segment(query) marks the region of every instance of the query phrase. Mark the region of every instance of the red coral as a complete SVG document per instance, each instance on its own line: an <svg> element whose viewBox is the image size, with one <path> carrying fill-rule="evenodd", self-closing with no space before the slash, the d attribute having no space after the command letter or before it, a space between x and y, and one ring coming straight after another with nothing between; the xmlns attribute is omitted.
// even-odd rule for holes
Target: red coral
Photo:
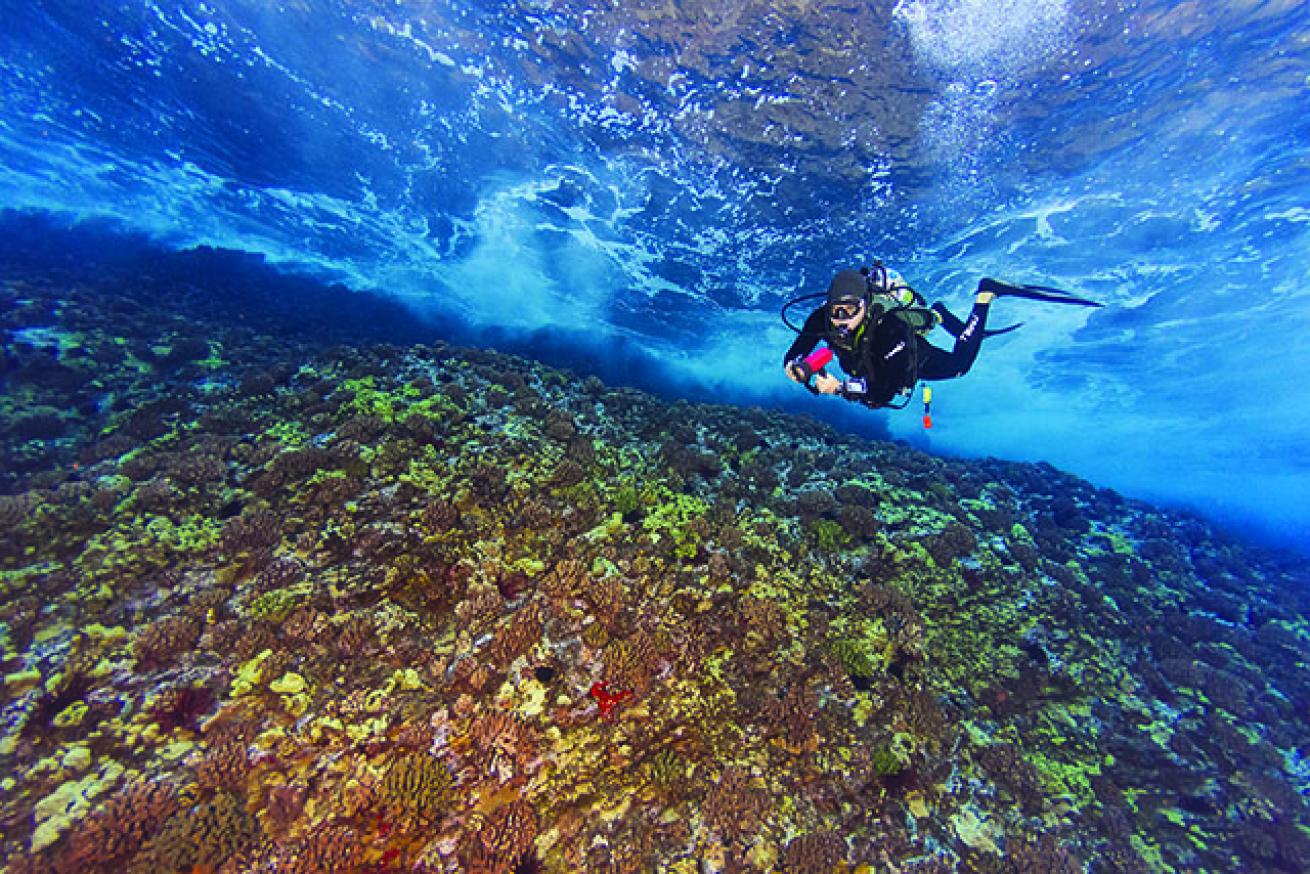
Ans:
<svg viewBox="0 0 1310 874"><path fill-rule="evenodd" d="M595 699L601 716L607 720L612 718L615 708L624 701L635 697L632 689L625 689L612 693L607 690L607 682L599 681L592 685L589 691L590 696Z"/></svg>

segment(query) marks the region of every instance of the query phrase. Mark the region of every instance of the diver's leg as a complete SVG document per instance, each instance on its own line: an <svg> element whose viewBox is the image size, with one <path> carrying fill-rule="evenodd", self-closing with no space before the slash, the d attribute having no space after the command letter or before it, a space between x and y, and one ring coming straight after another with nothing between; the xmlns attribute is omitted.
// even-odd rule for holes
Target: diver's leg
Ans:
<svg viewBox="0 0 1310 874"><path fill-rule="evenodd" d="M941 302L932 304L931 309L937 316L937 323L945 330L954 337L958 337L965 327L965 323L948 310ZM985 329L984 338L1012 332L1022 326L1022 322L997 329Z"/></svg>
<svg viewBox="0 0 1310 874"><path fill-rule="evenodd" d="M965 322L960 319L952 313L939 301L931 305L931 310L937 314L941 326L950 334L954 337L958 337L965 327Z"/></svg>
<svg viewBox="0 0 1310 874"><path fill-rule="evenodd" d="M980 280L978 287L979 300L986 296L989 302L993 297L1014 297L1061 304L1091 307L1103 307L1099 302L1077 296L1065 291L1046 286L1030 285L1014 285L985 277Z"/></svg>
<svg viewBox="0 0 1310 874"><path fill-rule="evenodd" d="M925 342L920 343L918 369L920 379L933 380L956 378L964 375L972 367L986 333L985 326L992 294L980 293L968 319L964 322L957 336L954 348L948 352Z"/></svg>

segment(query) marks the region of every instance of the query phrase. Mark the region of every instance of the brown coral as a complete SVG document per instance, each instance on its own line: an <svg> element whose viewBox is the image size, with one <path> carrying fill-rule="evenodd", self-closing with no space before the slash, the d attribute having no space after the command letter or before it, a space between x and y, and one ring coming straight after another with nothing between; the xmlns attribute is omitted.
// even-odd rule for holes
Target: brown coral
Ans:
<svg viewBox="0 0 1310 874"><path fill-rule="evenodd" d="M557 599L565 599L571 597L581 589L587 576L587 567L583 562L575 559L563 559L555 564L542 580L542 588L550 596Z"/></svg>
<svg viewBox="0 0 1310 874"><path fill-rule="evenodd" d="M215 870L230 860L238 857L255 843L259 836L258 826L238 797L227 793L220 793L212 798L176 812L164 824L159 833L153 836L133 861L129 871L133 874L153 874L190 871L196 868Z"/></svg>
<svg viewBox="0 0 1310 874"><path fill-rule="evenodd" d="M818 703L814 690L804 683L793 687L779 699L771 700L766 710L766 716L781 735L790 751L798 753L811 751L817 748L818 740L815 727Z"/></svg>
<svg viewBox="0 0 1310 874"><path fill-rule="evenodd" d="M197 730L200 721L213 707L216 702L216 697L212 689L206 686L163 687L148 703L146 710L164 732L180 729Z"/></svg>
<svg viewBox="0 0 1310 874"><path fill-rule="evenodd" d="M303 605L292 610L282 625L282 631L289 639L301 642L311 643L322 639L329 629L331 624L327 614L311 606Z"/></svg>
<svg viewBox="0 0 1310 874"><path fill-rule="evenodd" d="M486 817L478 817L472 824L475 829L476 838L468 859L469 872L514 872L525 858L529 856L539 828L536 812L527 801L516 801L499 808Z"/></svg>
<svg viewBox="0 0 1310 874"><path fill-rule="evenodd" d="M783 638L788 630L785 612L775 602L761 598L749 597L744 599L741 605L741 613L748 643L766 651L772 650Z"/></svg>
<svg viewBox="0 0 1310 874"><path fill-rule="evenodd" d="M232 737L219 740L208 746L197 769L197 781L202 788L217 788L238 789L242 787L249 769L248 745L245 739L240 737Z"/></svg>
<svg viewBox="0 0 1310 874"><path fill-rule="evenodd" d="M286 833L300 816L303 811L309 792L304 786L288 784L275 786L267 791L263 813L263 819L266 830L272 834L279 835Z"/></svg>
<svg viewBox="0 0 1310 874"><path fill-rule="evenodd" d="M57 861L57 868L73 871L110 870L129 859L178 807L178 793L171 784L142 779L127 784L84 821L80 828L73 832L66 850Z"/></svg>
<svg viewBox="0 0 1310 874"><path fill-rule="evenodd" d="M500 615L504 602L496 590L483 589L462 600L455 608L455 615L457 620L462 627L471 627Z"/></svg>
<svg viewBox="0 0 1310 874"><path fill-rule="evenodd" d="M521 608L515 613L508 626L498 634L488 649L488 656L494 662L501 665L506 665L518 656L527 652L541 637L543 626L542 611L538 605L530 604Z"/></svg>
<svg viewBox="0 0 1310 874"><path fill-rule="evenodd" d="M296 581L302 573L302 564L297 560L290 557L282 557L273 560L261 569L256 576L254 582L256 591L262 592L287 587Z"/></svg>
<svg viewBox="0 0 1310 874"><path fill-rule="evenodd" d="M830 874L838 869L839 865L845 862L846 844L839 835L831 831L821 831L800 836L789 842L783 856L783 869L790 874Z"/></svg>
<svg viewBox="0 0 1310 874"><path fill-rule="evenodd" d="M461 515L454 503L441 499L433 499L424 508L421 514L422 525L427 532L434 534L442 533L456 528L460 525Z"/></svg>
<svg viewBox="0 0 1310 874"><path fill-rule="evenodd" d="M176 656L194 648L199 639L202 629L201 625L196 619L186 616L175 616L156 620L139 634L133 645L133 652L140 666L146 669L169 666Z"/></svg>
<svg viewBox="0 0 1310 874"><path fill-rule="evenodd" d="M381 784L381 796L388 807L399 814L425 822L437 821L444 815L454 781L448 770L431 755L425 752L415 752L402 755L392 762Z"/></svg>
<svg viewBox="0 0 1310 874"><path fill-rule="evenodd" d="M260 552L276 545L281 540L281 517L271 510L259 510L231 519L225 524L221 540L222 548L225 554L232 555L244 552Z"/></svg>
<svg viewBox="0 0 1310 874"><path fill-rule="evenodd" d="M657 652L654 641L648 633L640 631L625 639L611 640L605 650L606 678L617 687L631 689L639 696L648 691L656 669Z"/></svg>
<svg viewBox="0 0 1310 874"><path fill-rule="evenodd" d="M625 606L627 595L623 580L617 577L607 577L592 580L582 593L584 599L589 605L594 616L612 632L623 623L623 611Z"/></svg>
<svg viewBox="0 0 1310 874"><path fill-rule="evenodd" d="M473 762L481 774L500 774L505 778L513 768L526 766L536 754L536 742L529 728L512 713L497 711L474 720L469 729L469 737L472 747L471 753Z"/></svg>
<svg viewBox="0 0 1310 874"><path fill-rule="evenodd" d="M1037 771L1023 756L1022 751L1017 745L1005 743L987 745L979 754L980 764L995 783L1007 791L1018 803L1027 815L1034 815L1040 811L1044 794Z"/></svg>
<svg viewBox="0 0 1310 874"><path fill-rule="evenodd" d="M347 826L336 825L315 831L312 836L279 853L271 868L272 874L343 874L357 869L363 857L364 843L362 835Z"/></svg>
<svg viewBox="0 0 1310 874"><path fill-rule="evenodd" d="M378 644L374 620L370 614L361 612L349 615L338 627L334 641L334 648L342 655L352 657L366 655L375 650Z"/></svg>
<svg viewBox="0 0 1310 874"><path fill-rule="evenodd" d="M763 788L754 784L753 780L743 768L734 766L726 769L720 779L709 791L703 811L706 822L726 840L745 840L758 831L769 808L768 796Z"/></svg>

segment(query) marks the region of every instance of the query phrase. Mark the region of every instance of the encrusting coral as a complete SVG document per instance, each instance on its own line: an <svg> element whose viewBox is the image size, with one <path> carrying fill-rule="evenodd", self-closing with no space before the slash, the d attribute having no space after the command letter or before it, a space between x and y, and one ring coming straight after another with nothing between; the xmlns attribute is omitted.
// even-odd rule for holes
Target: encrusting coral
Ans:
<svg viewBox="0 0 1310 874"><path fill-rule="evenodd" d="M805 418L725 406L674 404L483 349L326 343L291 320L233 328L208 295L163 293L158 285L34 285L0 281L0 330L39 324L77 333L113 406L84 421L60 412L86 403L92 375L76 362L60 380L42 381L20 340L1 400L23 406L23 429L0 434L0 636L6 651L0 718L0 845L11 872L132 871L170 872L603 871L1290 871L1310 868L1310 813L1305 802L1310 598L1304 572L1228 542L1198 520L1153 509L1040 465L951 461L837 432Z"/></svg>

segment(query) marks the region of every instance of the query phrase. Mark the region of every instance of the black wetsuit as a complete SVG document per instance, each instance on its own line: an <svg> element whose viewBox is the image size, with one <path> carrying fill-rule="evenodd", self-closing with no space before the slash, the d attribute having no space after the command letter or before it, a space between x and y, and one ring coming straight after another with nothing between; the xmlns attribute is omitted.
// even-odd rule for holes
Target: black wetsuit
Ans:
<svg viewBox="0 0 1310 874"><path fill-rule="evenodd" d="M864 380L865 391L853 391L852 381L848 381L841 394L847 399L875 408L887 406L902 389L912 388L917 380L942 380L962 376L972 367L986 332L987 304L975 304L967 321L961 321L938 303L932 307L942 316L942 326L958 338L950 352L931 344L905 321L893 314L884 315L873 327L868 322L856 333L853 345L845 346L830 329L826 305L819 307L810 314L797 338L784 355L784 365L809 354L820 341L826 341L843 369L855 381Z"/></svg>

